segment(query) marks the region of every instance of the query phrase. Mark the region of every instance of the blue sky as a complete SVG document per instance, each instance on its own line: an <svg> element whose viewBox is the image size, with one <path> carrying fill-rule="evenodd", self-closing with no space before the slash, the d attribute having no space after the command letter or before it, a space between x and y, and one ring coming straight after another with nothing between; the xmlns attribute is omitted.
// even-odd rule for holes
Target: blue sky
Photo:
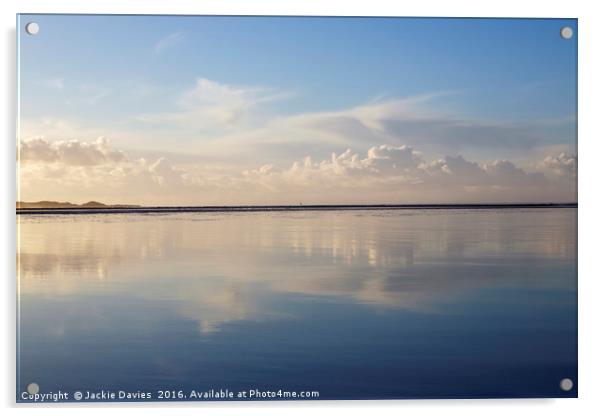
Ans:
<svg viewBox="0 0 602 416"><path fill-rule="evenodd" d="M282 168L308 156L320 161L350 149L360 155L377 145L410 146L429 160L459 155L480 164L509 159L520 169L533 170L547 155L575 153L576 105L576 36L568 41L559 36L560 27L571 26L577 34L577 20L492 19L358 18L101 16L20 15L21 140L41 136L51 144L67 140L91 141L100 135L131 157L169 156L176 167L204 170L209 164L234 171L272 164ZM37 36L24 35L23 26L32 19L41 25ZM326 126L309 139L307 121L313 131Z"/></svg>
<svg viewBox="0 0 602 416"><path fill-rule="evenodd" d="M129 81L144 81L165 87L183 88L200 76L230 84L259 85L303 91L303 95L284 111L315 111L365 102L379 93L402 97L438 91L460 91L464 97L454 104L480 115L510 118L548 117L574 114L576 41L565 41L557 35L561 26L577 26L574 20L546 20L343 18L150 17L76 16L44 15L34 17L42 28L41 37L21 37L22 76L28 80L62 77L74 82L126 87ZM173 33L181 33L179 40L159 54L153 53L156 44ZM30 110L44 113L48 109L41 103ZM23 84L23 94L30 92ZM31 91L36 101L40 97ZM28 22L24 15L21 24Z"/></svg>

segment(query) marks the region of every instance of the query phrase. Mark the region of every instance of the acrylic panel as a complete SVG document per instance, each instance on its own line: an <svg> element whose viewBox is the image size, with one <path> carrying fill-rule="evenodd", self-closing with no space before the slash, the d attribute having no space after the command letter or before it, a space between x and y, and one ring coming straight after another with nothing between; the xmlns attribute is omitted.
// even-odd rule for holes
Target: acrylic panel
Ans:
<svg viewBox="0 0 602 416"><path fill-rule="evenodd" d="M577 19L530 19L329 17L58 15L18 15L17 260L17 402L196 401L577 397Z"/></svg>

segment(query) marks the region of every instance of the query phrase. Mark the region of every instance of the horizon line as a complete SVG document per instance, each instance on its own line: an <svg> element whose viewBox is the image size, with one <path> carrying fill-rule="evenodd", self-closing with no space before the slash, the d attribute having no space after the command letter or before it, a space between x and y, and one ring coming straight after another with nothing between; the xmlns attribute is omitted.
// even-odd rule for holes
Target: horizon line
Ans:
<svg viewBox="0 0 602 416"><path fill-rule="evenodd" d="M324 211L347 210L393 210L416 209L492 209L547 208L578 208L578 202L548 202L544 203L442 203L420 204L337 204L261 205L216 205L194 206L147 206L113 205L90 207L83 206L63 207L16 208L16 213L20 215L27 214L77 214L100 213L166 213L189 212L260 212L283 211Z"/></svg>

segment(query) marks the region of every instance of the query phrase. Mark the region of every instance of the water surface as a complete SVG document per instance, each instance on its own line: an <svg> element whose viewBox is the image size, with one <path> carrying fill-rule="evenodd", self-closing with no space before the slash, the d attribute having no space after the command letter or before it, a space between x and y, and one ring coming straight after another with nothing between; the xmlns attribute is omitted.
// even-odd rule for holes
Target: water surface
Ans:
<svg viewBox="0 0 602 416"><path fill-rule="evenodd" d="M319 391L320 399L484 397L576 397L576 390L561 392L558 382L567 377L577 381L576 209L547 209L371 211L51 215L19 215L19 302L18 392L34 380L43 391L198 389Z"/></svg>

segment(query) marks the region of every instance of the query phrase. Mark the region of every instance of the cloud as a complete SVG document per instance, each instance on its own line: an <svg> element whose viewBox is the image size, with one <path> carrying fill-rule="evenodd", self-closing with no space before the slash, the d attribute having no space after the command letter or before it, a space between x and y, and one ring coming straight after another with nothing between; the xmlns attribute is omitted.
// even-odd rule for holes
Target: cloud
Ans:
<svg viewBox="0 0 602 416"><path fill-rule="evenodd" d="M120 163L126 160L125 154L118 150L111 150L106 139L102 137L93 142L85 142L73 140L50 142L43 138L39 137L20 141L18 150L18 154L21 162L26 163L36 162L53 163L60 163L69 166L82 166L106 164Z"/></svg>
<svg viewBox="0 0 602 416"><path fill-rule="evenodd" d="M474 198L484 197L491 198L494 193L510 202L522 191L529 189L545 189L550 187L551 183L541 172L526 172L507 160L500 160L481 165L466 160L461 156L450 156L431 162L424 161L420 153L405 145L397 146L381 145L370 148L365 157L348 149L340 154L332 154L331 159L315 162L309 157L294 163L290 168L279 171L268 165L256 170L246 171L245 175L252 182L259 183L271 190L280 189L283 193L286 188L301 192L299 188L304 188L316 197L323 192L344 199L350 190L360 193L355 201L360 202L362 194L368 197L363 202L368 202L370 194L377 195L379 199L371 202L418 202L427 197L429 202L450 202L466 201L466 197ZM404 195L413 199L404 199Z"/></svg>
<svg viewBox="0 0 602 416"><path fill-rule="evenodd" d="M322 112L291 117L286 121L291 129L297 128L303 130L306 136L317 135L322 138L329 137L333 140L341 141L350 145L386 143L394 145L403 144L417 146L432 152L490 152L492 155L501 151L521 151L532 149L545 143L550 138L539 133L537 128L527 124L471 119L458 114L432 110L428 105L443 97L437 94L430 94L421 96L372 102L367 104L334 112Z"/></svg>
<svg viewBox="0 0 602 416"><path fill-rule="evenodd" d="M484 171L480 165L474 162L467 161L461 156L445 156L447 157L422 165L424 172L442 183L448 183L459 180L468 185L481 184Z"/></svg>
<svg viewBox="0 0 602 416"><path fill-rule="evenodd" d="M223 134L233 128L240 127L248 127L250 123L261 115L261 106L274 101L290 96L289 93L279 92L268 88L227 85L203 78L199 78L191 89L181 94L177 102L178 110L172 112L141 114L135 118L139 121L154 124L166 124L178 126L190 130Z"/></svg>
<svg viewBox="0 0 602 416"><path fill-rule="evenodd" d="M576 156L563 153L556 156L548 156L537 166L543 171L555 176L572 180L576 177L577 161Z"/></svg>
<svg viewBox="0 0 602 416"><path fill-rule="evenodd" d="M20 177L22 200L59 199L63 200L92 199L115 203L172 204L239 204L388 203L526 202L574 201L576 182L556 174L572 162L568 155L547 156L539 166L547 166L547 171L526 171L507 159L483 163L470 161L459 155L429 160L411 146L382 144L372 147L362 154L349 148L324 159L314 159L310 156L299 159L287 167L279 167L273 162L255 168L240 170L191 165L174 165L164 156L153 161L127 156L123 151L112 149L104 137L90 143L73 140L51 142L39 137L21 141L19 148L21 160Z"/></svg>
<svg viewBox="0 0 602 416"><path fill-rule="evenodd" d="M21 218L22 236L35 238L22 245L17 261L22 293L49 299L74 295L81 297L98 292L98 285L118 286L126 293L135 293L137 298L151 299L153 307L169 299L168 305L189 319L194 319L203 333L218 330L226 322L283 318L261 294L299 294L355 302L377 309L398 308L429 313L448 312L449 299L483 289L525 287L552 290L569 287L574 290L574 281L564 273L541 273L545 259L552 260L551 267L560 267L575 260L575 233L567 232L575 218L573 213L556 212L542 218L537 211L522 213L520 223L527 225L537 221L545 228L546 238L534 238L532 227L517 227L514 233L507 233L508 221L517 221L513 212L506 211L468 217L462 213L432 216L427 212L412 212L391 216L387 213L379 213L379 221L373 221L362 212L341 212L335 215L296 213L268 216L211 215L190 217L185 221L165 216L141 216L135 221L125 221L117 216L77 224L80 238L74 239L69 227L62 226L71 218L59 217L51 219ZM500 261L523 247L527 240L530 255L528 259L514 256L512 263ZM474 234L486 231L488 244L480 244ZM49 227L50 232L28 232L41 226ZM234 261L224 262L224 246ZM43 277L53 284L37 284ZM286 240L283 244L282 227L286 227ZM515 273L519 264L526 275ZM452 256L456 261L439 262ZM404 234L412 238L390 238ZM467 220L472 222L467 234ZM132 268L132 263L145 266ZM214 270L221 271L217 279Z"/></svg>
<svg viewBox="0 0 602 416"><path fill-rule="evenodd" d="M61 78L54 78L52 79L48 79L39 83L43 86L50 89L61 90L64 88L64 80Z"/></svg>
<svg viewBox="0 0 602 416"><path fill-rule="evenodd" d="M153 51L154 54L160 54L164 52L170 48L180 43L184 40L184 35L180 32L174 32L159 40L155 45Z"/></svg>
<svg viewBox="0 0 602 416"><path fill-rule="evenodd" d="M22 200L56 199L80 202L92 199L92 194L105 201L139 201L143 204L153 204L159 201L165 204L172 203L199 189L200 179L193 177L187 172L169 164L164 156L152 161L141 158L131 158L122 151L113 149L105 138L101 137L94 141L65 140L51 141L39 137L20 141L17 154L19 162L19 192Z"/></svg>
<svg viewBox="0 0 602 416"><path fill-rule="evenodd" d="M137 114L135 125L144 129L129 134L113 132L121 143L137 146L142 141L165 147L149 149L143 154L125 156L123 152L111 149L107 142L85 142L61 138L104 135L61 120L44 119L32 128L25 122L20 134L38 138L21 141L22 187L32 199L59 199L53 193L66 195L61 199L104 199L108 202L151 204L264 204L329 203L545 202L574 200L576 160L565 141L547 135L549 122L543 130L531 124L496 122L469 118L442 110L442 100L451 93L427 94L403 98L378 98L365 104L333 111L309 112L291 115L277 114L271 105L293 97L290 92L264 87L226 84L199 77L191 87L179 94L169 111ZM192 159L168 158L167 152L173 152L174 136ZM88 194L97 184L100 195L83 196L77 177ZM91 94L103 94L104 90L88 88Z"/></svg>
<svg viewBox="0 0 602 416"><path fill-rule="evenodd" d="M84 137L89 138L95 138L107 135L109 128L106 126L93 126L89 125L69 119L60 118L49 116L44 116L40 118L22 117L19 128L19 137L28 140L32 138L44 138L47 142L63 141L67 138L80 138ZM111 136L113 140L117 139L113 131ZM118 135L120 142L125 141ZM132 137L130 135L125 137Z"/></svg>
<svg viewBox="0 0 602 416"><path fill-rule="evenodd" d="M313 161L327 159L333 150L339 152L348 148L362 154L383 144L394 147L405 145L418 149L430 161L454 155L482 164L500 159L513 161L516 165L538 170L550 176L559 171L560 165L553 169L549 163L537 168L536 163L546 156L575 153L571 128L574 119L565 117L552 120L531 120L524 122L484 119L460 113L447 99L459 93L434 93L398 98L384 95L361 104L325 111L310 111L290 113L291 109L304 104L305 99L285 90L255 85L234 85L200 77L182 91L159 90L161 110L148 110L148 87L125 94L120 90L109 90L99 85L80 86L79 90L85 97L80 104L110 105L118 102L140 102L132 112L116 112L111 120L92 123L78 119L52 121L49 117L22 120L20 137L41 136L55 140L71 137L93 137L108 135L129 147L145 147L145 151L164 152L184 150L187 155L198 155L198 159L211 160L239 170L254 169L263 164L271 164L279 170L308 155ZM173 148L174 137L179 145Z"/></svg>
<svg viewBox="0 0 602 416"><path fill-rule="evenodd" d="M432 156L459 154L472 158L486 159L525 157L540 153L540 149L571 140L562 129L551 128L548 120L523 122L495 121L464 116L455 112L443 110L445 99L453 93L434 93L401 98L379 98L364 104L333 111L308 112L290 115L277 114L271 104L295 97L289 92L263 87L230 85L199 77L193 86L179 96L174 109L164 112L138 114L134 119L145 124L166 126L192 142L194 151L230 158L255 156L258 151L270 158L290 163L311 148L311 157L323 157L334 148L348 147L365 151L380 144L413 146ZM572 123L572 119L565 119L562 125Z"/></svg>

